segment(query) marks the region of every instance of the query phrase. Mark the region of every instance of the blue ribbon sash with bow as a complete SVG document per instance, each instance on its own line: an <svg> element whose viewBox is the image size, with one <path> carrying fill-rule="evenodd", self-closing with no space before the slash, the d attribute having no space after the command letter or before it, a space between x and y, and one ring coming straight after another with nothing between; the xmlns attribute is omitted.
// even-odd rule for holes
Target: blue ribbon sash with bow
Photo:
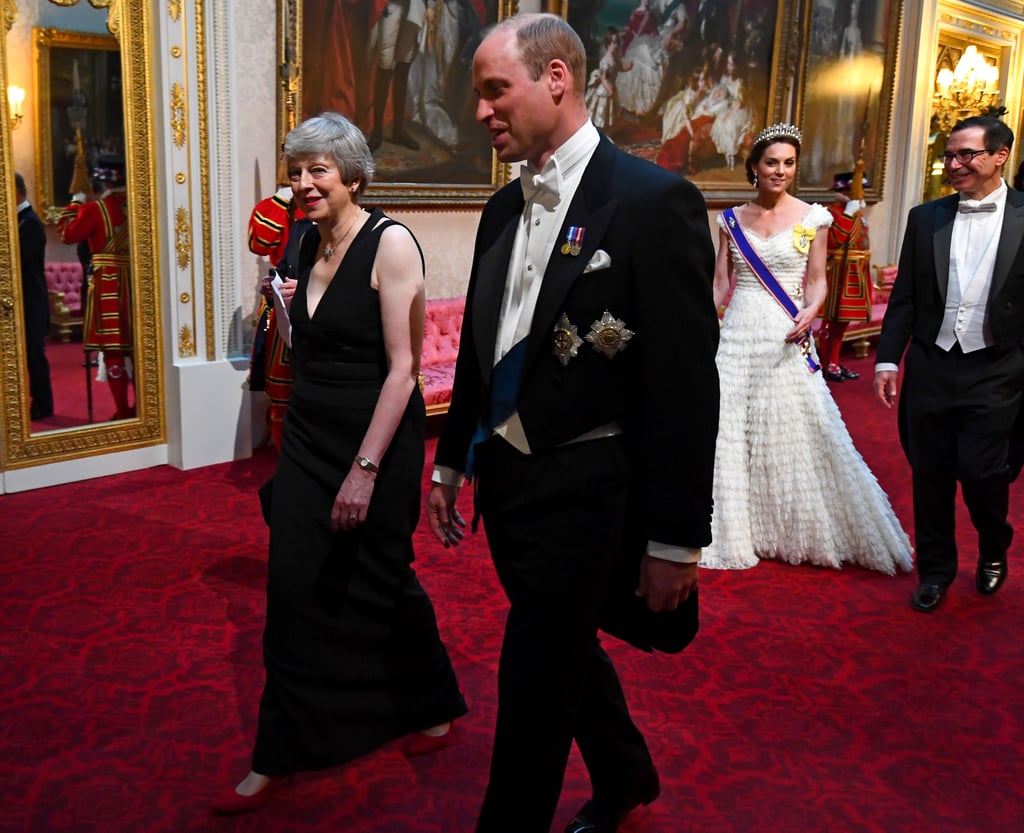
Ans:
<svg viewBox="0 0 1024 833"><path fill-rule="evenodd" d="M770 270L753 248L742 229L733 209L729 208L723 212L727 232L747 264L764 287L794 322L799 312L794 301L783 288ZM803 354L810 373L820 371L820 366L815 360L812 350L813 343L811 335L807 332L795 342Z"/></svg>

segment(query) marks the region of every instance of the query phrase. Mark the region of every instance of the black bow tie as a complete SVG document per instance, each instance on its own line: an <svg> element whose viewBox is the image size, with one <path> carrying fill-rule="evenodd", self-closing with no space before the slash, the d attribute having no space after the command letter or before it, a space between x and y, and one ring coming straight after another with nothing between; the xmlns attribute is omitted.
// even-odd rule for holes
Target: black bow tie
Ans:
<svg viewBox="0 0 1024 833"><path fill-rule="evenodd" d="M958 213L991 213L997 210L996 204L992 202L989 203L969 204L962 201L958 204Z"/></svg>

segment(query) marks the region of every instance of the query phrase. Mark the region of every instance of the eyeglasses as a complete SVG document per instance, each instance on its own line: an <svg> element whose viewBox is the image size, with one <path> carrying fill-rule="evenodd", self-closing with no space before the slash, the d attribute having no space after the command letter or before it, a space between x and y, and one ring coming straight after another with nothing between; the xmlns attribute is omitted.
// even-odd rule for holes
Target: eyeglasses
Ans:
<svg viewBox="0 0 1024 833"><path fill-rule="evenodd" d="M978 150L963 150L955 152L943 152L942 157L944 164L949 165L954 159L962 165L969 164L976 156L990 152L984 149Z"/></svg>

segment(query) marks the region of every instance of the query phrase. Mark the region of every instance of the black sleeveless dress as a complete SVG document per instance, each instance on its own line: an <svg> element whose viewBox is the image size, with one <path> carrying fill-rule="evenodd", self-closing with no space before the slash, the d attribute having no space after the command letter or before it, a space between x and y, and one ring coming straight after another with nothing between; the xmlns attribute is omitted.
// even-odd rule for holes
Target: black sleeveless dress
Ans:
<svg viewBox="0 0 1024 833"><path fill-rule="evenodd" d="M270 548L264 650L266 674L253 759L253 771L269 775L324 769L347 762L405 734L456 719L467 710L437 628L434 609L412 570L412 536L419 516L424 455L424 402L415 387L395 436L381 462L365 521L355 532L330 532L330 510L368 426L387 371L378 294L369 283L381 232L394 223L377 208L357 234L310 320L305 298L318 240L314 230L303 243L298 284L291 306L294 382L270 503Z"/></svg>

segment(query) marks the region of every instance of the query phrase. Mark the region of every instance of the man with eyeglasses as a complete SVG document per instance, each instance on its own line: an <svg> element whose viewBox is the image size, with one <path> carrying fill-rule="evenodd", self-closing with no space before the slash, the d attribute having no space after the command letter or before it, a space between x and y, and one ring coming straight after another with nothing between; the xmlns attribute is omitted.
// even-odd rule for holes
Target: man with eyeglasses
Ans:
<svg viewBox="0 0 1024 833"><path fill-rule="evenodd" d="M1024 193L1008 189L1002 176L1013 142L1013 131L996 117L978 116L960 121L951 131L943 157L948 181L958 193L914 208L909 214L898 271L880 335L874 383L876 395L887 408L896 400L898 364L904 358L904 374L899 403L899 435L912 470L918 582L910 604L917 611L930 612L938 608L956 576L955 499L958 481L978 537L977 592L994 595L1007 576L1007 552L1014 533L1007 519L1009 485L1021 468L1016 457L1015 428L1024 391Z"/></svg>

